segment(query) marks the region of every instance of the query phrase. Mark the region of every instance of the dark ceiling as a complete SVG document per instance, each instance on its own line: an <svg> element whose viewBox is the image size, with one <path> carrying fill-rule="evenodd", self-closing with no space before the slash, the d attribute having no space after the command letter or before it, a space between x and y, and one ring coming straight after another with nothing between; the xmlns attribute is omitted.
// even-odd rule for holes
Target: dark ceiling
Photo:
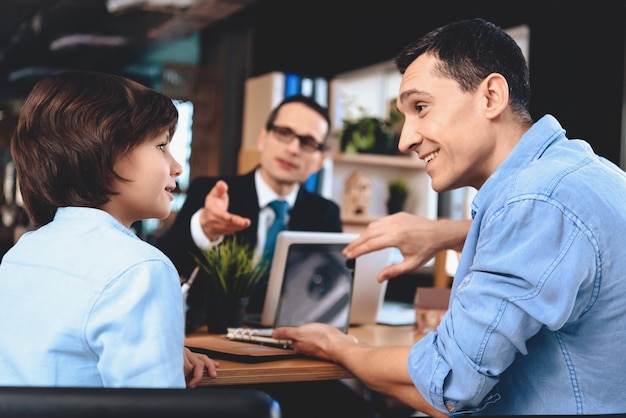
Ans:
<svg viewBox="0 0 626 418"><path fill-rule="evenodd" d="M88 69L119 73L125 65L134 61L145 51L161 44L184 38L244 8L256 0L0 0L0 98L23 95L40 76L64 69Z"/></svg>

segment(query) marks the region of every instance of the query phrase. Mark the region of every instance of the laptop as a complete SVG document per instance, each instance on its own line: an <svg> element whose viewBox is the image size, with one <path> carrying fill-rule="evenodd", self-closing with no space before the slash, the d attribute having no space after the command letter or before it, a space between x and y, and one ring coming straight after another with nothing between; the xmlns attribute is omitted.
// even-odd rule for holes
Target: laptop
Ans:
<svg viewBox="0 0 626 418"><path fill-rule="evenodd" d="M367 254L354 260L347 260L342 253L343 248L359 235L352 233L339 233L296 231L283 231L278 236L270 273L263 311L261 315L260 323L262 327L296 326L311 322L322 322L331 324L345 332L350 325L376 324L378 313L383 303L387 283L377 283L376 278L379 271L393 261L392 249L386 249Z"/></svg>
<svg viewBox="0 0 626 418"><path fill-rule="evenodd" d="M319 322L329 324L347 334L350 324L375 324L384 299L386 288L386 282L382 284L376 281L378 271L393 261L391 249L374 252L350 261L341 253L346 245L357 237L358 234L317 232L284 231L278 234L268 284L266 296L260 322L255 324L247 321L248 325L254 327L228 328L226 338L231 340L257 343L287 349L291 348L291 340L276 340L271 336L273 329L282 326L298 326L313 322Z"/></svg>
<svg viewBox="0 0 626 418"><path fill-rule="evenodd" d="M346 333L350 323L350 309L353 292L353 279L354 271L347 259L343 256L342 251L345 246L343 243L300 243L290 243L287 252L287 256L283 263L284 273L274 318L273 327L286 326L296 326L313 322L320 322L330 324Z"/></svg>

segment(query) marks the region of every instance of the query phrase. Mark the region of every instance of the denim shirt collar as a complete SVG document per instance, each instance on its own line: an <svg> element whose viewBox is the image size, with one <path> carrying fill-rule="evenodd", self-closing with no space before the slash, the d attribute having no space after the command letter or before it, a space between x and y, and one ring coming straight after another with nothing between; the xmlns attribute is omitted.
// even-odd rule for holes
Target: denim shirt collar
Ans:
<svg viewBox="0 0 626 418"><path fill-rule="evenodd" d="M557 140L566 140L565 131L554 117L550 115L545 115L532 126L522 137L513 149L509 155L483 185L479 190L472 202L472 219L483 204L483 200L490 195L493 190L499 187L500 183L512 173L518 172L520 167L526 167L541 156L546 149Z"/></svg>

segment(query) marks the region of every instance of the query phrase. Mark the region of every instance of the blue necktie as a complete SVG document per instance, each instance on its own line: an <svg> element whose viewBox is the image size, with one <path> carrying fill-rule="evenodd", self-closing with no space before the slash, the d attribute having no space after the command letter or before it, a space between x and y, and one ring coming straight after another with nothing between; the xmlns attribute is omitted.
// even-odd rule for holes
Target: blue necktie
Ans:
<svg viewBox="0 0 626 418"><path fill-rule="evenodd" d="M275 212L275 218L268 230L263 255L263 261L271 264L276 243L277 236L280 231L284 230L286 226L285 219L289 209L289 206L287 202L283 200L275 200L269 203L269 207Z"/></svg>

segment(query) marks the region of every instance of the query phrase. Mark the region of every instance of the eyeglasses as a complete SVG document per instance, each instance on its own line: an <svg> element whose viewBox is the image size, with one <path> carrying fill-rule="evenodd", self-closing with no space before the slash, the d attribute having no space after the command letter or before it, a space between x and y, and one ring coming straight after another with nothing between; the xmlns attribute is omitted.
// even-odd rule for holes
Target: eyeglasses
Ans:
<svg viewBox="0 0 626 418"><path fill-rule="evenodd" d="M319 142L311 136L304 136L298 135L289 128L287 127L283 127L270 124L267 129L274 133L275 138L280 142L285 144L289 144L295 138L297 138L299 142L300 148L304 151L308 153L313 153L324 149L324 144Z"/></svg>

